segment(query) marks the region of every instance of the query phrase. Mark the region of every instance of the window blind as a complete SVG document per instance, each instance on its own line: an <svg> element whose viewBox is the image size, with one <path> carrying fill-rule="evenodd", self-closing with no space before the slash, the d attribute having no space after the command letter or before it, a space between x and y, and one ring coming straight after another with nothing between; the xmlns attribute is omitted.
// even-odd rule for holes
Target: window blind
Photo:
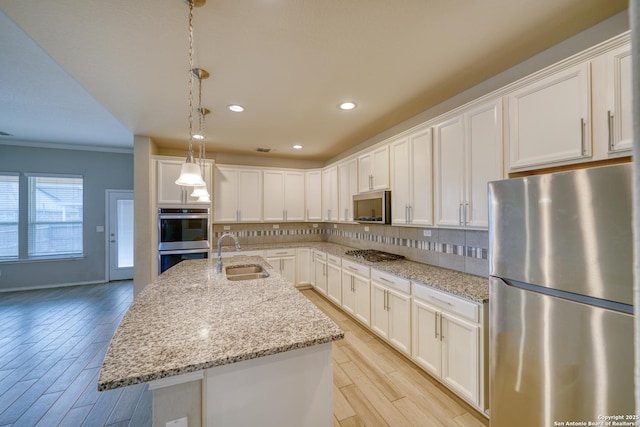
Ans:
<svg viewBox="0 0 640 427"><path fill-rule="evenodd" d="M29 203L28 226L28 257L69 256L79 256L83 254L83 178L75 176L28 175L28 195Z"/></svg>
<svg viewBox="0 0 640 427"><path fill-rule="evenodd" d="M19 217L19 176L16 174L4 174L0 173L0 259L5 258L17 258L19 255L19 237L18 233Z"/></svg>

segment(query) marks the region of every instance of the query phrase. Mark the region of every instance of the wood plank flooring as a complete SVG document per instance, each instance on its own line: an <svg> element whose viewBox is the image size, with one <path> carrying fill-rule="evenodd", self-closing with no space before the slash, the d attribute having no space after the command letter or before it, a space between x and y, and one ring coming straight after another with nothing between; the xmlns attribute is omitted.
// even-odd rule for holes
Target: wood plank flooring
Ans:
<svg viewBox="0 0 640 427"><path fill-rule="evenodd" d="M488 420L403 356L313 290L303 290L304 294L338 324L345 332L345 339L333 344L333 375L334 379L333 402L334 427L369 426L418 426L479 427L488 426Z"/></svg>
<svg viewBox="0 0 640 427"><path fill-rule="evenodd" d="M97 393L98 375L111 338L133 298L132 281L97 285L20 292L0 293L0 426L89 426L138 427L151 426L151 392L143 385ZM346 332L346 338L333 344L334 386L334 426L421 426L476 427L488 425L486 420L382 341L312 290L304 290L304 294L336 322Z"/></svg>
<svg viewBox="0 0 640 427"><path fill-rule="evenodd" d="M106 284L42 290L0 293L0 426L151 426L151 393L142 385L104 392L97 392L98 375L110 341L122 317L133 300L133 285L131 281Z"/></svg>

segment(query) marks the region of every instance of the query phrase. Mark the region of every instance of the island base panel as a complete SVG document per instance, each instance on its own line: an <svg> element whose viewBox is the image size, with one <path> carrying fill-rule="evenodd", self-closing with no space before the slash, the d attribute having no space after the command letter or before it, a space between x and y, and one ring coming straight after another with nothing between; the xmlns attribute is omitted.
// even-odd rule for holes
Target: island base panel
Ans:
<svg viewBox="0 0 640 427"><path fill-rule="evenodd" d="M208 369L203 382L203 426L241 426L258 425L266 427L271 426L328 426L332 426L332 385L331 342L273 355Z"/></svg>

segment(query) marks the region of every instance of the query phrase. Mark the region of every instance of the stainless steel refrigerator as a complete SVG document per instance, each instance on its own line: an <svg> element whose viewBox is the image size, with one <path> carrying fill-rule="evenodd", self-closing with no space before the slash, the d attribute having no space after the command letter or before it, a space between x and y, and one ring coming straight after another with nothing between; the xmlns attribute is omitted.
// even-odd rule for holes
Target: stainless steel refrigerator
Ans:
<svg viewBox="0 0 640 427"><path fill-rule="evenodd" d="M605 421L603 417L634 414L633 277L631 164L624 164L505 180L489 183L490 312L490 426L495 427L567 425L568 421L585 422Z"/></svg>

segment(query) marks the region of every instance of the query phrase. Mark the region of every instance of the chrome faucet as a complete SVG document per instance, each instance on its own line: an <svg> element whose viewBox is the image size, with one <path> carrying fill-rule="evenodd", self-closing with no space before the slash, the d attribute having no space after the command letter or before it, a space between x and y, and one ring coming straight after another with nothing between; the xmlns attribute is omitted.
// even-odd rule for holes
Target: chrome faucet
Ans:
<svg viewBox="0 0 640 427"><path fill-rule="evenodd" d="M221 242L224 238L228 236L232 238L233 239L235 243L235 247L236 251L240 251L240 246L238 240L236 236L230 233L225 233L220 236L220 237L217 242L217 253L216 270L217 274L222 272L221 249Z"/></svg>

